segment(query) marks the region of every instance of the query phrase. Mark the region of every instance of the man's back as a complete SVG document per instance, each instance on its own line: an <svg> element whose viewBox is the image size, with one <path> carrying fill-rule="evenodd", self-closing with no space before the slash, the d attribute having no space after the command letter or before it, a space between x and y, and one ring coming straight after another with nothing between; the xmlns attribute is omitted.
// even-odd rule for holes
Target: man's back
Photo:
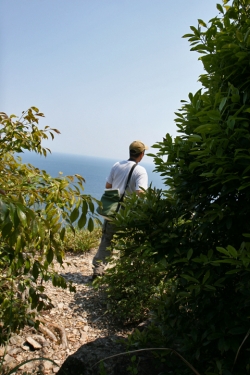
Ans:
<svg viewBox="0 0 250 375"><path fill-rule="evenodd" d="M119 189L121 195L123 194L129 173L131 169L135 162L130 160L123 160L125 161L118 162L114 164L107 179L108 184L112 185L112 189ZM127 190L128 194L142 189L147 189L148 185L148 176L145 168L137 164L133 171Z"/></svg>

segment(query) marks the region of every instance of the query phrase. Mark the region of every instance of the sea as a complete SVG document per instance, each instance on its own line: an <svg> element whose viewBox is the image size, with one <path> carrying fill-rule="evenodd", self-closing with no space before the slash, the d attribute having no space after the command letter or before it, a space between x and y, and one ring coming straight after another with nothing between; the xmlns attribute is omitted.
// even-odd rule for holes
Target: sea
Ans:
<svg viewBox="0 0 250 375"><path fill-rule="evenodd" d="M84 193L90 195L99 200L104 191L106 180L112 166L117 160L112 159L89 156L60 153L54 152L50 154L48 153L46 157L30 152L26 152L17 155L21 157L23 163L25 164L29 163L38 168L47 172L53 177L58 177L60 172L64 176L78 174L82 176L85 180L84 187ZM154 171L154 164L140 162L142 163L139 164L146 168L149 178L149 184L158 189L166 190L166 186L164 184L160 175Z"/></svg>

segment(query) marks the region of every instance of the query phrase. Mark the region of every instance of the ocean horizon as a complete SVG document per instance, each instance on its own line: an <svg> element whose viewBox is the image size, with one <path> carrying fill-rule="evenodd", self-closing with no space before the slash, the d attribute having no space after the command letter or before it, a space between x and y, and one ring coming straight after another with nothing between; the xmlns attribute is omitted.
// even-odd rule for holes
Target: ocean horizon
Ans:
<svg viewBox="0 0 250 375"><path fill-rule="evenodd" d="M90 156L70 154L54 152L47 154L47 157L31 152L25 152L15 155L21 157L23 163L28 164L29 163L38 168L47 172L53 177L57 177L61 174L63 176L78 174L82 176L85 180L84 187L84 193L90 195L99 200L104 190L107 177L113 164L119 160ZM166 190L166 186L164 184L160 175L154 171L154 164L142 162L140 163L147 171L149 179L149 184L156 188Z"/></svg>

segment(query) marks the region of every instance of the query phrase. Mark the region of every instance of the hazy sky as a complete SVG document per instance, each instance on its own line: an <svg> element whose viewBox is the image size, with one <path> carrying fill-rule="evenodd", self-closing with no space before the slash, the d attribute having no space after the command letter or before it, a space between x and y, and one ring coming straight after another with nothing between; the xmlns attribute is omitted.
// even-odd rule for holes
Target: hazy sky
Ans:
<svg viewBox="0 0 250 375"><path fill-rule="evenodd" d="M128 146L133 140L140 139L150 146L158 141L167 133L176 136L175 117L174 113L180 106L180 100L187 99L188 93L197 91L200 86L197 82L198 77L202 72L202 66L198 59L199 55L195 52L191 52L187 39L183 39L182 35L189 33L191 25L197 26L197 19L201 17L205 22L219 14L216 8L217 0L1 0L0 5L1 22L0 27L0 52L1 56L0 77L0 111L19 115L31 106L37 106L46 116L41 125L47 125L59 129L61 133L54 141L45 143L52 151L122 159L127 157Z"/></svg>

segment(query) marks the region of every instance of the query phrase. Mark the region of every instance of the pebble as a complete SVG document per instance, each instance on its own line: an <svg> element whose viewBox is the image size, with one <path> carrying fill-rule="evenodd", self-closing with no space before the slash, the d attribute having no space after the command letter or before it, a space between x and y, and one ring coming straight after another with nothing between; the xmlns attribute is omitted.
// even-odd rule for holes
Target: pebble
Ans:
<svg viewBox="0 0 250 375"><path fill-rule="evenodd" d="M33 349L37 350L42 348L42 346L35 340L31 337L30 336L26 338L26 340L33 348Z"/></svg>

